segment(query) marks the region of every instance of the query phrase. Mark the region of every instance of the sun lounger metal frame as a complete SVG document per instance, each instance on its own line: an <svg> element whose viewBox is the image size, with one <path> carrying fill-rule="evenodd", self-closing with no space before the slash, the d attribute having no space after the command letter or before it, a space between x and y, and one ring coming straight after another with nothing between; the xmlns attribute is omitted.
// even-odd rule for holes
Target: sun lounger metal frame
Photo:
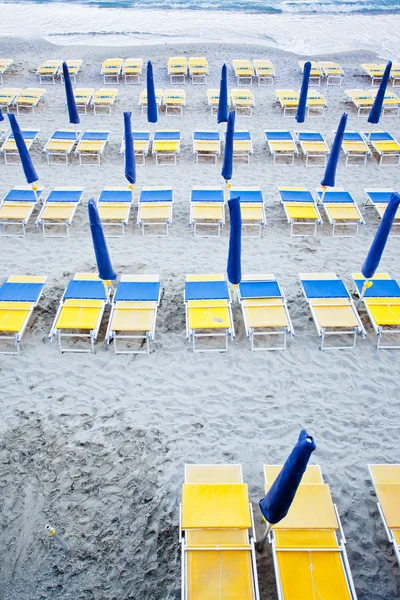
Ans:
<svg viewBox="0 0 400 600"><path fill-rule="evenodd" d="M294 330L287 306L285 295L278 282L274 274L256 275L243 275L240 283L238 287L238 300L240 304L247 337L250 341L251 345L251 351L261 351L286 350L287 336L294 337ZM271 324L257 327L251 327L248 320L247 310L253 308L265 309L266 312L278 308L283 310L287 321L285 326ZM267 338L267 336L283 336L283 345L271 346L257 346L255 343L255 337ZM245 286L242 283L248 286L252 284L261 288L259 291L255 290L254 295L242 296L242 292ZM256 300L257 304L250 303L247 307L245 301ZM262 289L263 283L265 290ZM271 303L275 300L276 304Z"/></svg>
<svg viewBox="0 0 400 600"><path fill-rule="evenodd" d="M125 229L128 224L130 214L133 204L133 192L129 189L125 187L107 187L102 190L97 200L97 204L103 228L121 226L122 230L122 234L118 236L107 232L107 237L123 237L125 234ZM125 209L125 213L123 217L119 218L107 218L102 213L102 207L110 209L114 206Z"/></svg>
<svg viewBox="0 0 400 600"><path fill-rule="evenodd" d="M393 550L399 566L400 566L400 545L395 533L398 529L393 529L389 528L383 509L377 497L377 505L378 511L382 520L386 535L389 542L393 546ZM374 488L376 494L376 487L377 483L373 472L373 467L382 467L395 468L400 470L400 464L393 463L395 464L367 464L368 468ZM392 483L391 480L388 484ZM397 477L396 482L397 484Z"/></svg>
<svg viewBox="0 0 400 600"><path fill-rule="evenodd" d="M150 344L153 340L154 342L157 312L161 299L161 289L159 275L122 275L113 297L110 316L105 339L107 344L113 341L115 354L150 354ZM153 311L152 325L150 329L144 330L142 334L137 333L119 333L113 329L113 322L116 311L124 310L146 311ZM118 300L118 287L125 283L134 283L137 289L130 298L124 296L124 300ZM118 347L118 340L124 340L127 344L131 340L142 340L145 344L145 350L128 349L125 345L124 350ZM156 299L152 290L149 291L150 295L142 294L141 288L149 288L149 284L158 284L158 293ZM131 307L134 302L135 306Z"/></svg>
<svg viewBox="0 0 400 600"><path fill-rule="evenodd" d="M5 331L1 330L3 319L0 323L0 340L5 340L7 344L12 339L16 348L13 352L8 345L5 349L0 348L0 354L20 355L20 346L22 338L28 326L34 310L37 306L42 296L47 280L47 276L10 276L6 283L8 289L12 293L6 293L7 300L1 296L0 303L0 311L8 309L12 313L18 311L26 313L25 319L21 325L18 331ZM7 284L14 287L17 300L8 298L13 297L12 292ZM0 286L0 292L2 296L2 290L3 286ZM32 290L32 283L36 288L36 294L34 287ZM27 291L30 287L31 291Z"/></svg>
<svg viewBox="0 0 400 600"><path fill-rule="evenodd" d="M41 64L38 68L36 72L40 84L42 84L44 79L45 82L56 84L56 77L58 77L62 68L62 60L47 60ZM46 69L48 69L48 72L40 72Z"/></svg>
<svg viewBox="0 0 400 600"><path fill-rule="evenodd" d="M132 85L140 84L140 78L142 74L143 66L143 59L137 59L131 58L125 60L122 67L122 74L124 75L125 85L129 85L128 79L132 80ZM138 61L137 67L139 68L134 70L138 72L130 73L126 73L126 69L132 69L132 65L129 67L129 61Z"/></svg>
<svg viewBox="0 0 400 600"><path fill-rule="evenodd" d="M283 206L287 220L290 226L290 237L306 237L310 234L304 233L294 233L294 227L297 226L304 228L310 226L310 221L313 221L313 236L316 236L318 225L323 226L323 220L316 201L312 194L305 188L292 188L280 187L278 190L280 197L280 201ZM294 218L289 209L296 206L297 204L300 209L311 205L316 217L306 216L295 216ZM293 196L290 200L282 198L284 194L287 199L288 195Z"/></svg>
<svg viewBox="0 0 400 600"><path fill-rule="evenodd" d="M372 206L381 220L387 207L390 197L394 190L389 188L370 188L368 189L364 189L366 196L365 206ZM400 210L398 210L395 217L390 234L391 237L400 237L400 231L396 234L394 231L395 228L398 229L400 225ZM376 194L380 194L380 199L376 198ZM373 198L371 194L375 194L375 201Z"/></svg>
<svg viewBox="0 0 400 600"><path fill-rule="evenodd" d="M356 131L345 131L341 148L346 157L345 165L349 167L349 159L353 158L356 159L362 158L363 160L362 165L366 165L368 157L370 157L372 154L362 134ZM337 134L334 130L333 135Z"/></svg>
<svg viewBox="0 0 400 600"><path fill-rule="evenodd" d="M256 237L248 232L246 235L246 229L250 229L255 228L257 233L257 237L262 237L262 230L266 227L267 221L266 221L264 196L260 187L257 186L235 187L230 188L229 194L230 198L240 196L240 202L242 222L242 237ZM257 209L258 215L255 216L251 214L252 210Z"/></svg>
<svg viewBox="0 0 400 600"><path fill-rule="evenodd" d="M343 283L341 279L338 279L335 273L300 273L299 275L303 294L309 307L317 332L321 339L320 350L353 349L356 347L357 335L361 334L362 338L365 339L366 333L353 301L346 287ZM351 308L354 317L357 323L351 330L344 328L339 331L331 330L340 328L329 327L329 328L320 326L318 316L313 308L316 307L326 306L337 307L345 306ZM325 297L308 297L304 285L304 281L331 281L335 280L342 284L343 294L348 294L342 296L333 298L329 295ZM352 335L353 341L351 345L341 346L325 346L325 342L327 337L339 335ZM326 302L322 302L320 305L312 303L312 300L338 300L339 302L333 301L331 306ZM341 300L344 303L340 304Z"/></svg>
<svg viewBox="0 0 400 600"><path fill-rule="evenodd" d="M281 158L286 159L287 157L291 158L291 163L284 162L278 163L282 166L293 166L295 157L298 153L295 137L287 130L279 130L271 129L264 131L267 144L272 157L273 157L273 165L276 166L276 159Z"/></svg>
<svg viewBox="0 0 400 600"><path fill-rule="evenodd" d="M246 59L233 59L232 64L235 76L237 80L237 86L245 85L252 85L254 74L254 69L252 64L250 60ZM245 74L241 73L242 70Z"/></svg>
<svg viewBox="0 0 400 600"><path fill-rule="evenodd" d="M91 105L92 99L95 91L94 88L76 88L74 91L74 97L78 112L80 112L86 115L87 114L87 110ZM84 109L80 111L79 109Z"/></svg>
<svg viewBox="0 0 400 600"><path fill-rule="evenodd" d="M106 59L103 63L101 68L100 75L103 77L104 85L108 85L107 77L110 81L111 78L110 84L116 83L119 84L119 80L122 72L123 64L123 59L118 58L114 59ZM112 73L106 73L107 68L114 68L116 72ZM116 65L112 65L112 60L116 60Z"/></svg>
<svg viewBox="0 0 400 600"><path fill-rule="evenodd" d="M8 142L14 140L14 135L11 131L4 140L0 149L4 156L5 164L8 165L17 163L10 163L7 157L12 156L16 157L18 165L20 163L20 158L18 150L15 144L15 149L9 150L7 147ZM35 130L29 129L21 129L21 132L24 138L26 145L29 150L38 137L40 129Z"/></svg>
<svg viewBox="0 0 400 600"><path fill-rule="evenodd" d="M38 105L40 101L44 101L44 97L47 92L47 90L43 88L24 88L15 98L13 102L13 106L15 106L17 111L17 115L21 114L20 113L20 109L23 108L31 109L32 114L35 114L35 109ZM32 99L32 101L26 103L20 100L25 99Z"/></svg>
<svg viewBox="0 0 400 600"><path fill-rule="evenodd" d="M80 167L84 165L82 158L84 156L88 157L93 156L97 157L97 165L100 166L101 162L101 157L108 142L110 131L94 130L86 130L81 136L76 148L74 152L75 155L78 155ZM86 141L89 142L104 142L101 146L99 144L98 150L91 149L91 151L84 151L84 148L79 147ZM104 137L96 137L95 134L101 135ZM93 163L84 163L88 165Z"/></svg>
<svg viewBox="0 0 400 600"><path fill-rule="evenodd" d="M218 162L218 158L221 154L221 136L219 131L215 130L211 131L199 130L195 130L193 136L193 152L196 164L198 164L200 158L213 158L216 166ZM213 149L215 144L215 150ZM204 150L201 148L204 146Z"/></svg>
<svg viewBox="0 0 400 600"><path fill-rule="evenodd" d="M300 147L302 153L305 158L305 167L326 167L327 161L330 151L323 135L318 132L306 131L294 131L295 138ZM322 163L312 164L309 163L309 159L318 159L320 158L324 159ZM319 145L315 151L312 150L312 143ZM326 152L320 151L323 146Z"/></svg>
<svg viewBox="0 0 400 600"><path fill-rule="evenodd" d="M154 186L150 187L143 187L138 200L137 226L142 228L142 236L145 236L145 226L165 225L165 236L169 236L169 227L172 223L172 213L174 198L174 193L171 187L167 186ZM152 208L150 207L165 208L167 215L160 220L155 220L147 218L143 219L142 210ZM163 234L149 234L148 232L147 236L155 237L159 237ZM158 219L161 217L155 217Z"/></svg>
<svg viewBox="0 0 400 600"><path fill-rule="evenodd" d="M14 61L12 60L14 59L2 59L2 61L0 67L0 83L2 84L5 82L4 81L3 77L6 71L10 68Z"/></svg>
<svg viewBox="0 0 400 600"><path fill-rule="evenodd" d="M11 220L6 220L0 219L0 236L5 237L20 237L20 234L16 233L5 233L2 231L2 227L21 225L22 227L22 236L25 237L27 224L39 200L44 188L40 187L34 192L30 186L26 185L24 186L16 186L5 195L0 204L0 211L4 206L9 206L17 208L19 204L27 209L27 210L23 218L17 217L16 218L8 217Z"/></svg>
<svg viewBox="0 0 400 600"><path fill-rule="evenodd" d="M220 237L221 229L225 224L225 205L224 192L221 187L213 187L211 186L206 188L200 187L193 188L191 192L190 205L190 224L193 228L194 237L216 237L213 235L198 235L197 230L197 226L208 228L214 228L217 224L217 237ZM211 218L211 213L209 213L207 218L207 209L211 210L216 207L221 209L220 218ZM202 209L203 207L205 215L203 219L199 217L196 218L196 209Z"/></svg>
<svg viewBox="0 0 400 600"><path fill-rule="evenodd" d="M61 156L66 158L62 162L55 161L51 162L52 165L69 165L69 159L76 145L79 141L82 133L81 131L76 131L71 129L67 130L62 130L58 129L48 140L42 151L46 156L48 165L50 166L50 157L53 156ZM61 147L54 149L51 148L52 144L58 145L57 142Z"/></svg>
<svg viewBox="0 0 400 600"><path fill-rule="evenodd" d="M350 193L341 188L331 188L324 192L321 188L317 189L318 204L324 206L325 213L332 228L332 237L336 235L336 237L357 237L360 225L365 226L365 221L354 199ZM352 219L338 219L333 216L331 211L335 206L341 208L346 208L346 205L353 207L358 216L358 219L350 220ZM354 236L341 234L340 236L336 234L336 226L341 226L356 225L356 230ZM327 196L331 199L326 200ZM340 195L342 198L338 199Z"/></svg>
<svg viewBox="0 0 400 600"><path fill-rule="evenodd" d="M35 223L36 228L41 226L44 238L61 238L70 237L69 229L78 207L82 202L82 196L84 191L84 187L56 187L49 194L43 204ZM49 218L46 214L49 208L62 208L67 207L69 211L68 215L56 216ZM46 235L46 224L48 228L55 227L59 228L65 225L66 231L65 235L55 233Z"/></svg>

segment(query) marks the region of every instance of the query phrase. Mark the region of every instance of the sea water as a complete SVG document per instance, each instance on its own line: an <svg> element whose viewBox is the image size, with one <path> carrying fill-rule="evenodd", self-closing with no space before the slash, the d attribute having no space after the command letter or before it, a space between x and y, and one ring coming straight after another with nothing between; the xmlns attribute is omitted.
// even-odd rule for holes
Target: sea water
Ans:
<svg viewBox="0 0 400 600"><path fill-rule="evenodd" d="M10 1L0 2L0 34L4 36L42 37L56 44L130 45L170 43L218 43L222 42L274 46L300 54L317 55L347 51L370 50L385 58L400 61L400 0L321 0L314 2L306 0L208 0L70 0L66 2L25 0L21 2Z"/></svg>

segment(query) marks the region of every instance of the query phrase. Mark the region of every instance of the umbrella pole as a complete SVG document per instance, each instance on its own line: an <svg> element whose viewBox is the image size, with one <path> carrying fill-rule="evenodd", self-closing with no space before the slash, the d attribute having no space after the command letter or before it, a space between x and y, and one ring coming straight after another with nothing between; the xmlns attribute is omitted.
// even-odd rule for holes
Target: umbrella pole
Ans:
<svg viewBox="0 0 400 600"><path fill-rule="evenodd" d="M360 297L358 301L356 306L358 308L362 301L365 293L367 289L371 287L373 285L373 281L369 280L371 279L366 279L363 285L363 286Z"/></svg>
<svg viewBox="0 0 400 600"><path fill-rule="evenodd" d="M33 185L32 183L32 188L35 198L36 204L39 200L37 193L37 188L38 190L36 183L34 183Z"/></svg>
<svg viewBox="0 0 400 600"><path fill-rule="evenodd" d="M322 186L322 191L321 202L323 203L326 191L326 186Z"/></svg>
<svg viewBox="0 0 400 600"><path fill-rule="evenodd" d="M271 524L267 522L266 530L262 537L257 541L255 545L256 549L258 552L262 552L265 548L265 544L267 540L272 527L272 524Z"/></svg>

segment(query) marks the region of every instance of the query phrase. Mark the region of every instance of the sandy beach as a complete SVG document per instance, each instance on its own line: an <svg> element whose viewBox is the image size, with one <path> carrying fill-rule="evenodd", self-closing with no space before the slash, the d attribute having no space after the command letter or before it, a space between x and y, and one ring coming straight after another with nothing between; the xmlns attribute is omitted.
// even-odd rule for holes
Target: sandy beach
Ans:
<svg viewBox="0 0 400 600"><path fill-rule="evenodd" d="M0 600L177 600L180 596L179 506L185 463L241 463L254 510L257 532L263 531L257 503L263 494L262 464L284 462L303 427L315 436L317 448L310 462L320 464L342 520L350 564L359 600L392 600L400 596L400 572L380 520L366 463L399 463L399 351L375 351L376 338L365 313L362 318L368 335L354 350L320 353L319 340L300 286L298 272L334 271L350 287L352 273L361 268L379 222L374 210L364 206L364 187L398 188L400 166L380 168L374 157L365 166L345 168L343 156L338 168L336 184L351 192L367 221L356 238L333 238L327 221L315 237L291 238L276 187L302 185L314 192L323 176L323 168L306 168L299 157L293 167L275 166L264 142L264 128L297 129L294 119L285 119L275 100L274 88L299 88L302 80L297 61L310 58L259 46L166 44L161 46L121 47L57 46L44 41L0 37L0 53L14 58L13 72L3 82L8 87L37 86L35 71L42 61L51 58L82 58L84 62L77 86L101 88L100 65L107 56L140 56L153 61L156 87L168 88L167 60L170 55L207 56L210 70L207 86L186 85L187 107L183 117L161 114L157 128L180 128L181 150L177 167L157 167L153 158L137 170L135 205L142 186L172 185L175 195L173 219L169 237L143 237L136 225L136 207L123 238L109 238L109 252L117 275L129 273L159 273L163 295L157 320L156 339L149 356L118 356L103 342L109 313L105 315L94 355L62 354L48 336L62 292L75 272L97 272L87 217L87 200L107 186L126 186L123 159L119 152L123 130L123 110L132 110L133 129L149 129L136 104L143 86L119 86L119 95L111 116L81 116L82 129L109 129L112 133L100 167L80 166L76 158L70 166L48 166L41 149L57 127L69 127L63 85L43 85L49 93L33 115L20 115L20 127L37 126L41 134L30 152L46 194L55 186L78 185L85 187L84 200L71 227L70 239L44 239L31 218L25 238L0 238L0 267L2 283L12 274L48 275L46 290L22 342L21 357L1 355L0 432ZM223 185L220 160L217 167L208 162L193 163L192 140L194 128L217 129L206 103L206 87L218 87L222 62L228 65L230 89L236 86L231 65L232 58L271 58L278 74L274 87L254 87L256 107L251 118L238 117L236 127L251 130L255 150L249 165L234 165L233 185L260 185L266 202L267 226L261 238L243 238L242 273L274 273L284 289L296 335L285 352L251 353L239 309L235 314L236 337L226 354L194 354L185 338L184 283L186 273L225 273L230 225L219 238L194 238L189 223L189 193L194 185ZM341 114L349 108L348 129L366 131L367 117L358 118L355 110L344 103L344 89L370 87L358 65L376 59L373 52L317 56L338 61L346 72L342 87L320 87L330 104L323 118L308 118L303 128L323 132L330 145ZM261 600L277 600L274 570L269 547L257 558ZM399 237L390 238L379 269L400 280ZM0 195L25 182L21 166L6 166L0 157ZM43 530L48 522L70 543L68 555ZM386 117L381 126L400 140L400 118Z"/></svg>

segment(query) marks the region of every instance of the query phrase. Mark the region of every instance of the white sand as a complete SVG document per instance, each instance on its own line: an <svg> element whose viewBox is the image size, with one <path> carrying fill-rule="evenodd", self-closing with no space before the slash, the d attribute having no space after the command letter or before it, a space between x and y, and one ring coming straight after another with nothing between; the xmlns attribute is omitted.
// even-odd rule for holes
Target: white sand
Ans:
<svg viewBox="0 0 400 600"><path fill-rule="evenodd" d="M236 185L261 185L266 200L268 225L262 238L243 239L243 273L275 272L286 293L296 334L286 353L251 353L239 312L235 319L237 337L226 354L193 354L185 339L183 288L185 273L225 272L229 226L220 239L195 239L188 225L190 189L194 185L222 185L220 169L205 163L195 166L192 156L192 132L196 127L215 128L205 103L205 87L186 85L188 110L183 118L161 115L158 127L180 127L183 142L178 167L156 167L152 158L138 173L137 195L142 186L171 184L175 192L174 219L169 238L143 238L134 223L134 210L125 238L109 240L109 248L116 273L160 273L164 293L157 322L156 341L150 356L118 357L103 343L107 314L93 355L62 355L47 338L62 291L76 271L96 271L87 218L87 200L105 186L126 184L119 148L123 127L122 110L132 109L133 128L147 128L136 104L142 86L120 86L120 94L112 116L82 116L82 128L111 128L112 134L102 167L49 167L39 152L56 127L68 126L62 85L48 86L47 100L34 116L20 116L20 125L40 127L40 142L31 153L46 192L56 185L84 185L84 203L71 227L71 240L44 239L31 222L25 239L0 238L2 281L12 273L49 275L46 292L23 340L21 357L2 356L0 471L0 596L1 600L68 599L178 599L180 584L178 514L184 462L241 462L259 527L260 519L257 503L263 493L262 464L283 462L304 426L316 437L317 449L311 460L320 464L338 507L346 535L349 559L360 600L391 600L399 595L399 571L379 520L367 466L367 462L399 462L398 351L375 352L375 337L367 320L368 339L358 341L355 351L319 352L319 341L300 289L298 271L335 271L349 286L351 272L360 270L378 223L374 211L362 207L364 186L398 187L399 167L380 168L372 158L366 167L338 167L337 184L352 192L368 223L357 238L331 238L327 223L316 238L291 238L276 190L278 185L303 185L314 191L322 177L322 168L306 169L299 158L293 168L274 167L264 144L264 127L296 129L274 103L273 88L254 89L257 103L252 119L239 118L236 126L251 129L255 150L249 167L236 166L233 181ZM85 65L78 86L101 87L99 72L102 59L111 55L132 56L132 49L64 48L37 41L2 40L0 52L15 58L15 74L5 80L5 85L35 85L34 71L42 60L52 57L82 57ZM141 47L139 54L154 61L156 85L167 87L166 58L173 54L206 55L210 62L209 87L217 87L221 63L236 57L272 57L278 73L276 87L299 87L298 56L274 50L220 46L174 47ZM325 133L329 141L345 107L343 89L367 86L356 67L373 55L337 55L347 74L342 88L321 87L330 102L325 119L308 119L305 126ZM276 599L275 579L269 549L258 559L261 600ZM379 269L400 278L398 239L390 239ZM1 195L24 180L21 168L0 165ZM68 540L72 550L68 558L43 529L48 521ZM364 129L366 121L349 109L349 129ZM382 125L399 139L399 119L387 118Z"/></svg>

